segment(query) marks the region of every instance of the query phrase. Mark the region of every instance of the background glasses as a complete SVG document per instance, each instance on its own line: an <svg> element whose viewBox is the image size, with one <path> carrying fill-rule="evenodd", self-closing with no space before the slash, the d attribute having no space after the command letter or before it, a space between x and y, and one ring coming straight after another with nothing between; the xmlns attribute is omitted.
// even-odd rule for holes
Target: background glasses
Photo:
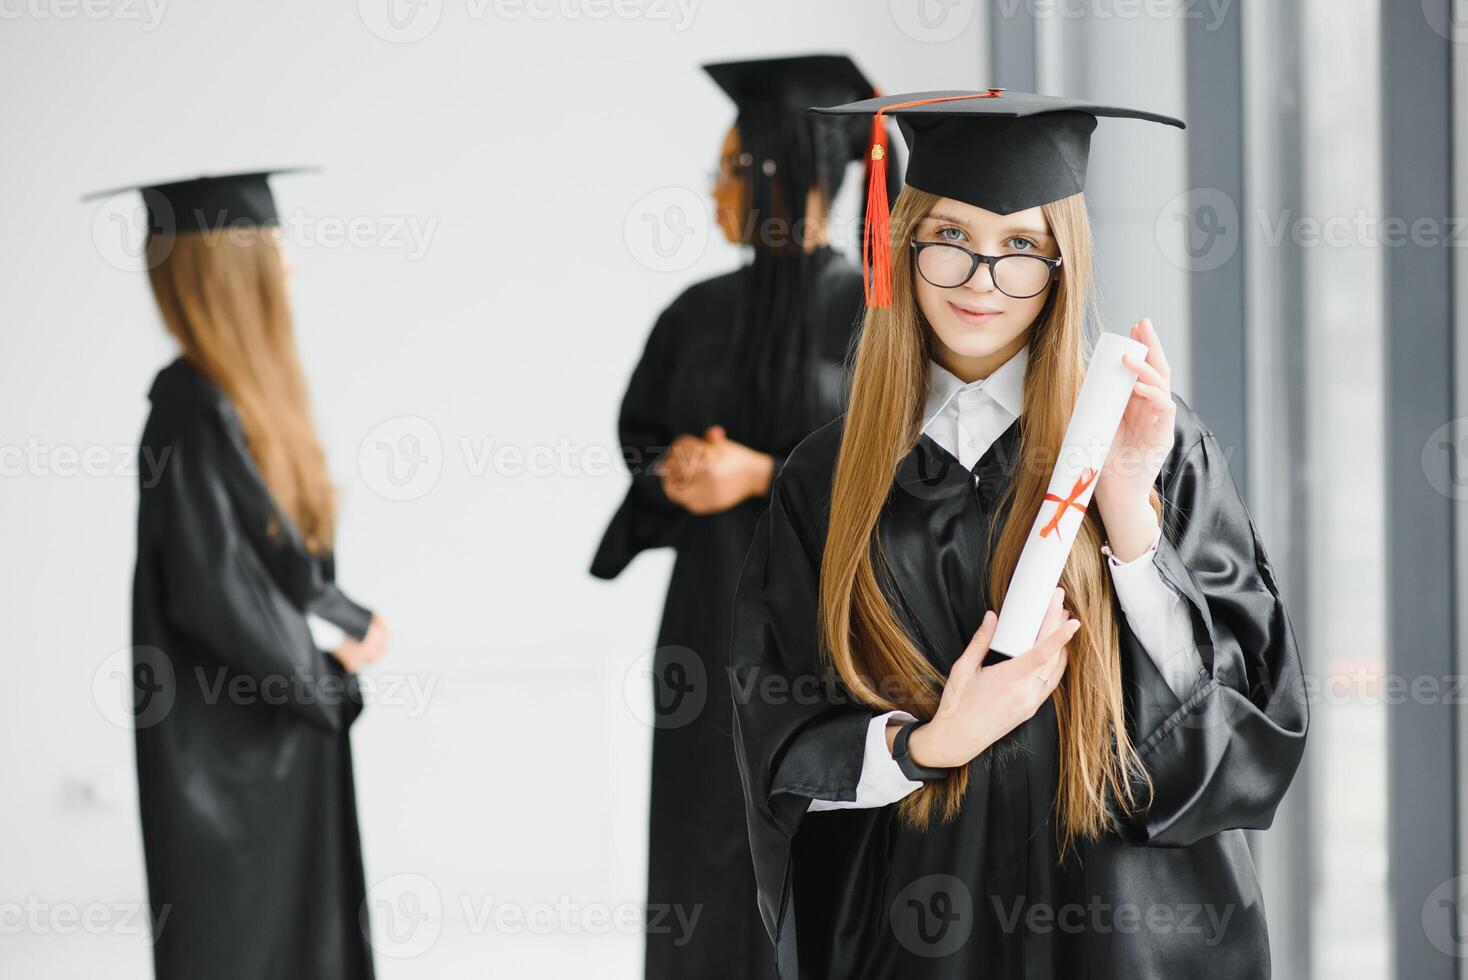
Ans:
<svg viewBox="0 0 1468 980"><path fill-rule="evenodd" d="M1023 299L1037 295L1045 289L1063 259L1017 253L1000 256L982 255L956 244L912 240L918 271L927 282L941 288L955 288L968 282L981 264L988 264L996 288L1010 298Z"/></svg>
<svg viewBox="0 0 1468 980"><path fill-rule="evenodd" d="M742 177L751 170L754 162L753 156L748 151L735 154L725 154L720 159L718 168L710 171L707 175L711 183L716 185L728 180L734 180Z"/></svg>

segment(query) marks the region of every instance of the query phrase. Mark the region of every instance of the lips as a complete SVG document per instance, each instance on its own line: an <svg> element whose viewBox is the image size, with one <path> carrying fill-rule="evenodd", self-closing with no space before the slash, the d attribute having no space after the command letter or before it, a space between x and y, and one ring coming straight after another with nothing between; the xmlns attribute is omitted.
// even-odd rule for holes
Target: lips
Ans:
<svg viewBox="0 0 1468 980"><path fill-rule="evenodd" d="M960 306L950 301L949 306L960 319L967 323L980 324L988 322L998 315L999 311L988 308L981 308L973 309Z"/></svg>

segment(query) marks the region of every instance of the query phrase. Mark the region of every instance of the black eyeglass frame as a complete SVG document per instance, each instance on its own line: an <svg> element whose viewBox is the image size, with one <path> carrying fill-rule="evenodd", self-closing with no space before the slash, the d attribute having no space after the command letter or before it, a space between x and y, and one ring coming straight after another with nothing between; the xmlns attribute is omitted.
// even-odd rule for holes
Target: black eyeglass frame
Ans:
<svg viewBox="0 0 1468 980"><path fill-rule="evenodd" d="M1008 297L1016 299L1027 299L1040 295L1053 283L1056 272L1063 262L1063 257L1052 257L1022 253L1010 253L998 256L990 256L974 252L954 242L939 242L911 239L910 244L913 250L914 265L924 280L938 288L959 288L969 282L981 264L988 265L995 288ZM1049 277L1044 285L1034 292L1023 296L1014 296L998 285L997 263L1007 258L1022 258L1041 261L1049 266ZM970 257L970 270L959 283L949 286L932 282L923 272L919 259L922 249L934 246L957 249Z"/></svg>

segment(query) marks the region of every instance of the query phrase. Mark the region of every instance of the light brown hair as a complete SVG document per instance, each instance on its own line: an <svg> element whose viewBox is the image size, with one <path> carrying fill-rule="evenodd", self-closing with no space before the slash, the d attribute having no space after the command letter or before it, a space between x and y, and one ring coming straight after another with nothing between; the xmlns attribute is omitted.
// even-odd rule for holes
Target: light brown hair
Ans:
<svg viewBox="0 0 1468 980"><path fill-rule="evenodd" d="M856 356L850 401L833 479L829 526L819 578L823 647L848 690L860 701L881 710L903 709L924 720L935 715L945 678L903 630L879 584L877 565L884 562L876 529L901 459L914 448L920 436L933 338L917 303L908 242L939 197L906 186L894 204L891 223L893 300L890 308L868 309ZM1094 507L1087 512L1061 578L1068 606L1082 626L1071 640L1069 666L1054 696L1059 731L1060 763L1056 823L1062 854L1081 839L1095 839L1108 827L1107 794L1126 810L1135 805L1128 775L1141 769L1126 728L1113 586L1099 552L1105 533ZM1092 245L1084 195L1078 194L1041 206L1065 261L1047 312L1031 326L1017 470L1009 492L996 506L1007 513L992 549L988 592L997 606L1005 593L1046 491L1085 372L1084 327L1091 298ZM968 786L968 766L961 766L945 779L928 782L900 803L900 818L910 826L924 828L935 818L951 820L960 812ZM1150 501L1160 517L1161 500L1154 487Z"/></svg>
<svg viewBox="0 0 1468 980"><path fill-rule="evenodd" d="M184 358L227 395L239 415L248 449L278 507L295 522L309 551L320 553L330 550L334 533L336 496L311 416L308 394L297 351L287 298L281 248L274 228L260 227L155 235L147 242L150 283L167 328L181 346Z"/></svg>

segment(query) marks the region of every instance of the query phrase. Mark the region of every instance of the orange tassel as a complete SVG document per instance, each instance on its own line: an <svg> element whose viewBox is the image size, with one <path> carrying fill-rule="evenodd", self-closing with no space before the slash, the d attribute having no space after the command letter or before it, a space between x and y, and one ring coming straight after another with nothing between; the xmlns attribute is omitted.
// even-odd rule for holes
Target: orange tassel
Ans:
<svg viewBox="0 0 1468 980"><path fill-rule="evenodd" d="M865 297L868 307L887 308L891 305L890 211L887 196L887 153L885 119L880 113L874 116L868 167L868 187L863 245L863 257Z"/></svg>
<svg viewBox="0 0 1468 980"><path fill-rule="evenodd" d="M888 144L884 113L892 110L920 105L977 98L1001 98L1003 89L991 88L987 92L970 95L938 97L911 101L883 107L874 114L867 173L868 178L866 218L862 250L864 294L868 308L890 308L892 300L892 274L890 212L886 176Z"/></svg>

